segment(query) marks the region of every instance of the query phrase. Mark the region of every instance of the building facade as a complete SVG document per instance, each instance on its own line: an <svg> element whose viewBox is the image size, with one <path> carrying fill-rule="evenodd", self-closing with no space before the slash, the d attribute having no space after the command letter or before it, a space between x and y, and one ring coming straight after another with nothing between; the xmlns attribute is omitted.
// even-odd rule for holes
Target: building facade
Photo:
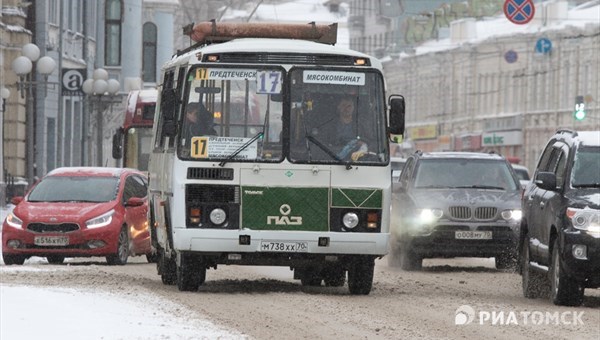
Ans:
<svg viewBox="0 0 600 340"><path fill-rule="evenodd" d="M456 150L461 151L493 151L533 169L545 142L558 127L580 130L600 130L600 54L600 6L594 2L571 9L565 1L541 3L535 13L544 13L516 32L502 36L501 32L514 29L506 19L501 17L491 21L489 28L501 33L485 37L477 37L481 22L470 19L457 20L451 24L450 38L417 47L413 54L404 54L385 63L389 92L403 94L407 100L407 132L403 152L411 152L417 149L428 151ZM575 105L578 100L585 105L586 118L579 120L574 117Z"/></svg>
<svg viewBox="0 0 600 340"><path fill-rule="evenodd" d="M95 0L87 1L65 0L48 0L29 2L14 0L2 0L2 14L0 21L1 74L0 83L10 90L10 96L6 102L3 123L3 168L8 175L26 177L30 166L35 177L40 177L55 168L63 166L96 165L115 165L110 153L110 141L113 131L122 124L125 98L129 90L147 87L155 87L160 66L174 54L173 39L174 17L178 7L178 0ZM32 91L22 96L19 86L23 79L19 79L11 68L11 62L21 54L21 47L30 42L40 47L40 56L48 56L55 60L57 68L46 78L35 72L35 61L31 77L25 83ZM81 87L85 79L92 78L93 70L103 67L108 73L109 78L119 81L120 88L115 96L85 96ZM27 102L31 101L34 112L34 137L26 135ZM28 162L27 144L30 140L35 142L33 162Z"/></svg>

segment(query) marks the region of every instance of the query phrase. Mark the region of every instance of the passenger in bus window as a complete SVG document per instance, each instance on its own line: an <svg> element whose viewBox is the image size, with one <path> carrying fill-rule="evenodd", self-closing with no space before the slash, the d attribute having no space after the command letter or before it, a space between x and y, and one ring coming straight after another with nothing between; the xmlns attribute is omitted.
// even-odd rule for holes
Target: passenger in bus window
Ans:
<svg viewBox="0 0 600 340"><path fill-rule="evenodd" d="M182 136L187 140L188 140L195 136L218 135L214 128L214 122L213 115L202 103L192 102L187 104Z"/></svg>

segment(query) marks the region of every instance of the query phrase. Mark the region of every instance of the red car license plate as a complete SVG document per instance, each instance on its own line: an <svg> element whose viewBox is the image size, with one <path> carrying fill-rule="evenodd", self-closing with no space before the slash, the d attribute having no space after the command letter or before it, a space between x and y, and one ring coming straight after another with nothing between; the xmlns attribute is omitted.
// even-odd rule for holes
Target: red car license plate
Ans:
<svg viewBox="0 0 600 340"><path fill-rule="evenodd" d="M38 236L34 237L34 244L40 246L65 246L69 244L69 238L65 236Z"/></svg>

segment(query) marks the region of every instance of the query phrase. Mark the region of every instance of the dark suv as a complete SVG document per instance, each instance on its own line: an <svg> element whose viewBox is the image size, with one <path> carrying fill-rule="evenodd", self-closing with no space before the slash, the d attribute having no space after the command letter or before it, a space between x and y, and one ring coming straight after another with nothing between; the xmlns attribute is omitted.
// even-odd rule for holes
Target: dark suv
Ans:
<svg viewBox="0 0 600 340"><path fill-rule="evenodd" d="M523 213L521 243L521 269L523 293L526 298L534 298L546 294L549 287L551 300L554 304L578 306L583 302L584 288L600 288L600 131L577 132L561 128L548 142L538 162L533 179L525 189L522 201Z"/></svg>
<svg viewBox="0 0 600 340"><path fill-rule="evenodd" d="M446 257L495 257L497 269L515 269L516 265L521 214L520 197L521 187L512 167L506 159L496 154L461 152L438 152L426 153L416 152L408 158L397 184L393 185L391 231L391 251L388 259L391 266L399 266L405 270L420 270L423 258Z"/></svg>

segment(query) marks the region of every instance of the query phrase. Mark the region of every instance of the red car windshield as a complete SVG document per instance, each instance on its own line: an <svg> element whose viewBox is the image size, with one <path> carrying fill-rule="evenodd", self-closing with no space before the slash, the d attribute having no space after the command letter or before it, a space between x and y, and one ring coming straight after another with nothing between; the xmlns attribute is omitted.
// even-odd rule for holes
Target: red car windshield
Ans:
<svg viewBox="0 0 600 340"><path fill-rule="evenodd" d="M51 176L43 179L31 192L28 197L28 202L107 202L115 199L118 191L118 183L119 179L115 177L87 177L75 176L71 177L63 176Z"/></svg>

